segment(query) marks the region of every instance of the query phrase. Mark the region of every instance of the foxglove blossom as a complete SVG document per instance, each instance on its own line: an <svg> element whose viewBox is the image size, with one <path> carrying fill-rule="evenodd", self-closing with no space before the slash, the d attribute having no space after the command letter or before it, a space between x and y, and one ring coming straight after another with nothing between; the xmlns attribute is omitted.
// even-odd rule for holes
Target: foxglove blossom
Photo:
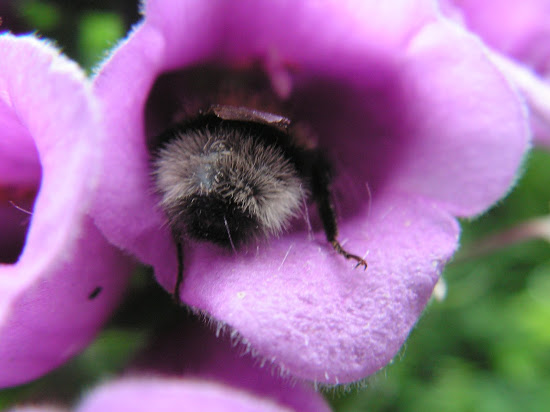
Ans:
<svg viewBox="0 0 550 412"><path fill-rule="evenodd" d="M336 168L335 193L341 239L347 249L366 256L369 266L365 273L331 249L313 208L296 221L285 235L230 253L207 243L184 242L185 277L180 299L241 341L253 355L295 376L330 385L359 380L383 367L397 353L426 304L443 267L458 246L459 227L456 218L480 214L509 190L528 144L529 129L524 108L516 92L488 56L478 39L443 17L433 1L235 1L187 1L148 0L144 6L145 18L99 69L94 85L105 109L107 157L93 214L98 225L109 240L153 267L158 281L170 294L174 289L177 270L176 249L151 181L149 144L180 117L184 103L216 94L212 84L235 72L267 76L272 94L291 108L290 118L314 131L321 149L328 153ZM238 96L254 93L244 84Z"/></svg>
<svg viewBox="0 0 550 412"><path fill-rule="evenodd" d="M200 410L205 412L224 411L267 411L328 412L330 408L322 396L306 384L282 379L267 368L262 368L251 359L240 354L238 348L233 347L229 339L217 339L213 333L194 321L182 319L179 325L157 334L152 345L144 351L125 377L104 384L87 395L81 404L74 409L78 412L109 411L151 411L161 411ZM17 412L26 410L22 408Z"/></svg>
<svg viewBox="0 0 550 412"><path fill-rule="evenodd" d="M294 411L287 407L279 405L269 399L262 398L246 392L216 383L190 379L180 379L155 377L129 379L107 385L90 394L81 406L77 408L75 412L96 412L110 410L117 410L146 411L155 410L161 412L174 412L184 410L200 410L206 412L241 411L246 412L289 412Z"/></svg>
<svg viewBox="0 0 550 412"><path fill-rule="evenodd" d="M497 63L510 79L515 82L524 95L531 110L531 118L536 138L535 142L550 147L550 0L528 0L524 1L502 0L477 1L471 0L446 0L441 3L445 12L454 19L459 21L482 38L492 48Z"/></svg>
<svg viewBox="0 0 550 412"><path fill-rule="evenodd" d="M182 379L154 376L128 378L105 384L89 393L80 405L71 410L75 412L124 411L149 411L153 410L162 412L199 410L205 412L240 411L247 412L284 412L299 411L276 403L272 400L218 383L196 379ZM68 408L45 406L21 406L13 408L9 412L69 412ZM311 410L311 412L319 411L323 409Z"/></svg>
<svg viewBox="0 0 550 412"><path fill-rule="evenodd" d="M101 155L103 136L97 105L82 71L50 45L33 37L18 37L4 33L0 37L0 388L29 381L53 369L81 350L94 336L120 298L128 277L128 259L105 240L88 215L97 185L102 159Z"/></svg>

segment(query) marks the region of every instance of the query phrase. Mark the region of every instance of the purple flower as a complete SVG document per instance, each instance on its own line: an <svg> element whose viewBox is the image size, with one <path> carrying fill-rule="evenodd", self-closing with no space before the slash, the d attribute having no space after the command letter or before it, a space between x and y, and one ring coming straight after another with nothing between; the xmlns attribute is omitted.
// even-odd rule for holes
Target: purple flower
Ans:
<svg viewBox="0 0 550 412"><path fill-rule="evenodd" d="M321 396L310 391L310 398L317 397L317 402L311 402L316 409L291 409L287 406L279 404L275 400L213 381L194 378L180 378L157 376L137 376L106 383L88 394L80 405L72 410L78 412L115 411L149 411L153 410L161 412L191 411L198 410L205 412L240 411L247 412L288 412L292 411L307 412L331 411L322 401ZM61 407L43 406L21 406L9 410L13 412L61 412L69 410Z"/></svg>
<svg viewBox="0 0 550 412"><path fill-rule="evenodd" d="M550 147L550 0L529 0L525 1L503 0L476 1L472 0L447 0L443 2L445 11L481 37L496 52L502 55L496 56L497 62L509 78L517 84L529 104L532 123L536 138L535 142Z"/></svg>
<svg viewBox="0 0 550 412"><path fill-rule="evenodd" d="M314 209L310 209L311 234L302 219L297 219L285 235L231 253L207 243L184 242L185 280L180 294L183 301L238 337L251 353L298 377L330 384L344 383L364 378L388 363L400 348L426 304L443 267L457 248L459 228L456 217L480 214L509 190L528 144L529 129L524 108L504 76L489 59L476 37L441 17L431 1L323 1L149 1L145 4L145 19L113 53L95 78L95 89L105 108L107 156L94 216L99 227L111 241L153 267L158 281L169 293L174 291L177 269L176 249L152 186L148 143L180 117L186 103L216 93L212 85L225 76L242 72L247 80L259 72L268 78L272 92L291 106L289 117L313 130L336 167L335 195L339 219L339 237L347 249L368 257L368 271L354 270L354 263L344 259L328 245ZM253 95L250 85L243 87L239 96Z"/></svg>
<svg viewBox="0 0 550 412"><path fill-rule="evenodd" d="M140 357L140 361L124 378L106 383L90 393L75 410L81 412L130 410L135 411L147 410L170 411L182 410L221 411L277 411L328 412L330 409L323 397L308 384L282 379L266 367L261 367L250 358L242 356L237 348L233 347L229 338L217 339L213 333L198 325L198 321L191 322L183 320L184 327L178 326L156 336L155 341Z"/></svg>
<svg viewBox="0 0 550 412"><path fill-rule="evenodd" d="M2 33L0 42L0 387L15 385L35 378L56 367L81 350L94 336L120 298L128 277L128 261L105 240L88 215L96 188L102 160L101 153L104 136L99 119L99 111L82 71L48 44L33 37L18 37Z"/></svg>
<svg viewBox="0 0 550 412"><path fill-rule="evenodd" d="M75 412L96 412L110 410L116 411L129 410L138 412L155 410L161 412L188 410L200 410L206 412L239 411L248 412L288 412L292 410L271 400L224 385L217 383L195 379L182 379L159 377L144 377L123 380L105 385L92 393L86 398L81 406L77 408Z"/></svg>

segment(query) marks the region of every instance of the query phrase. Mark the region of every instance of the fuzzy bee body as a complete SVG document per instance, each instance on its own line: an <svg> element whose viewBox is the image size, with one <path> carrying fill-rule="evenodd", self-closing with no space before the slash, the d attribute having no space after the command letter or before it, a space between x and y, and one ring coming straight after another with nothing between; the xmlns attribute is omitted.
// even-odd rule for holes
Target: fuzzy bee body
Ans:
<svg viewBox="0 0 550 412"><path fill-rule="evenodd" d="M337 241L337 225L330 192L331 177L330 166L318 150L303 147L293 135L291 121L282 116L241 107L217 105L163 133L159 138L164 144L155 156L153 173L157 190L161 196L160 205L166 215L178 248L179 272L174 296L179 302L179 291L183 278L182 238L186 238L210 242L235 249L248 242L262 237L277 236L285 230L307 199L311 198L317 205L327 238L337 252L348 258L355 260L366 268L366 261L345 251Z"/></svg>

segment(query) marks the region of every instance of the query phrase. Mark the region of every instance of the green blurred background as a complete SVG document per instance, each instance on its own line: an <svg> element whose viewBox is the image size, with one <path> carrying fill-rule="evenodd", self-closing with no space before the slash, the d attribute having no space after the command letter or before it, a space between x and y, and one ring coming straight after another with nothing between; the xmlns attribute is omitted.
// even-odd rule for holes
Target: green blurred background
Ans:
<svg viewBox="0 0 550 412"><path fill-rule="evenodd" d="M536 217L547 215L550 210L550 151L534 150L526 161L523 175L510 195L488 213L472 221L463 222L462 248L443 274L447 291L445 299L431 302L402 350L392 364L354 388L327 391L326 395L336 411L450 411L454 412L481 411L486 412L541 411L550 410L550 247L548 241L533 239L476 256L479 239ZM145 343L148 334L166 308L164 293L138 273L133 284L132 300L126 302L93 344L82 354L61 368L30 384L0 391L0 411L18 402L74 400L96 383L121 371L126 363ZM80 1L0 0L1 30L9 29L15 32L35 32L56 42L64 52L77 61L90 73L95 66L139 18L136 0L84 0Z"/></svg>

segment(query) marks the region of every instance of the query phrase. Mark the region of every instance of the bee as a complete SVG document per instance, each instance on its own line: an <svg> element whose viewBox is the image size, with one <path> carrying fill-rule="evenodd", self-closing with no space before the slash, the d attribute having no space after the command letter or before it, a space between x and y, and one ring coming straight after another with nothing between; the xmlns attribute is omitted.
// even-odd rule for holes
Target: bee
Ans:
<svg viewBox="0 0 550 412"><path fill-rule="evenodd" d="M261 238L281 235L308 199L316 204L327 240L338 254L357 262L356 268L360 266L367 268L367 262L362 258L345 250L337 239L338 229L331 191L333 173L330 164L321 151L307 144L298 127L282 115L256 110L246 107L226 105L212 105L195 116L186 119L160 135L159 140L164 142L154 155L153 174L156 190L160 196L160 206L166 215L177 250L178 270L173 298L180 303L180 289L183 282L183 239L205 241L236 250L242 245Z"/></svg>

